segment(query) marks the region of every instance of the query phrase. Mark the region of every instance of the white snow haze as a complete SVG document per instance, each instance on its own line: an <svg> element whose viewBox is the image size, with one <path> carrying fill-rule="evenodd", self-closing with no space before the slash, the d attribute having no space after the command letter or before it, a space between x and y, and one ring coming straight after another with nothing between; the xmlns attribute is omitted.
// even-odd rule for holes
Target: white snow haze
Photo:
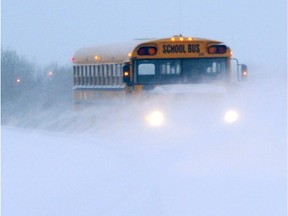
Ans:
<svg viewBox="0 0 288 216"><path fill-rule="evenodd" d="M107 100L83 110L74 110L71 102L53 104L45 109L41 106L34 106L29 111L21 112L21 108L9 107L14 116L6 120L2 115L1 138L1 215L7 216L177 216L287 216L287 14L287 2L283 0L273 1L213 1L209 0L197 1L180 0L140 1L125 0L115 1L93 1L89 0L77 1L2 0L2 47L12 49L43 65L53 62L67 65L76 50L85 46L133 40L137 38L162 38L181 33L185 35L221 40L229 45L238 59L248 65L249 75L247 81L239 82L227 92L219 89L212 94L201 88L197 90L197 97L188 98L171 93L172 89L156 89L155 91L168 91L166 95L155 99L151 96L145 100L129 99L120 102ZM155 110L164 112L163 126L153 127L148 125L146 114ZM227 110L235 110L239 115L238 121L230 123L223 120L224 115ZM31 98L24 103L33 103ZM57 93L52 98L57 99Z"/></svg>
<svg viewBox="0 0 288 216"><path fill-rule="evenodd" d="M285 79L271 79L251 80L240 85L238 90L228 97L223 104L180 99L167 101L159 101L171 115L161 128L149 127L144 123L144 113L155 105L152 101L140 102L131 100L128 106L101 106L79 112L54 110L36 111L17 122L13 121L2 126L2 215L9 215L164 215L268 215L286 215L286 119L286 106ZM240 113L239 123L229 124L223 121L221 112L223 107L237 109Z"/></svg>

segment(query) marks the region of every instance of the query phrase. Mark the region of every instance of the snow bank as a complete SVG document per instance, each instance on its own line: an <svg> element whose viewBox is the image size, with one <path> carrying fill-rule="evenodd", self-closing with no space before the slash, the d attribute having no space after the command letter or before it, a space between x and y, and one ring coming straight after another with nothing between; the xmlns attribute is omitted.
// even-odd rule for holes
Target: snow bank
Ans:
<svg viewBox="0 0 288 216"><path fill-rule="evenodd" d="M152 104L144 103L142 110L136 103L124 110L113 107L100 109L92 115L90 110L80 113L78 117L70 113L56 114L52 112L43 114L41 121L31 127L21 128L6 126L2 127L2 212L4 216L21 215L37 216L42 215L134 215L173 215L256 216L286 215L286 120L286 83L282 80L273 80L251 81L239 87L229 102L241 110L241 121L233 125L222 124L212 125L209 113L215 111L214 107L207 107L205 102L197 107L197 117L191 111L191 102L182 102L187 105L176 114L179 119L186 120L185 124L168 122L163 128L150 128L141 124L140 117ZM178 109L180 104L170 103L170 109ZM78 120L86 118L91 124Z"/></svg>

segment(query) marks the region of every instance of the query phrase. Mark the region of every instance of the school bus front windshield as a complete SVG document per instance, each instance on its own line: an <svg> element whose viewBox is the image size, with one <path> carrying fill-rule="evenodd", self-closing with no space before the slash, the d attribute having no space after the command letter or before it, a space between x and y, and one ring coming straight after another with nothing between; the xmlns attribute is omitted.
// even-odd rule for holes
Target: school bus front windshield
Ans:
<svg viewBox="0 0 288 216"><path fill-rule="evenodd" d="M191 83L207 83L216 81L219 82L223 82L227 81L228 77L228 58L208 58L188 59L184 58L182 59L153 59L135 60L133 64L135 73L134 82L141 85L150 84L161 84L184 83L182 84Z"/></svg>

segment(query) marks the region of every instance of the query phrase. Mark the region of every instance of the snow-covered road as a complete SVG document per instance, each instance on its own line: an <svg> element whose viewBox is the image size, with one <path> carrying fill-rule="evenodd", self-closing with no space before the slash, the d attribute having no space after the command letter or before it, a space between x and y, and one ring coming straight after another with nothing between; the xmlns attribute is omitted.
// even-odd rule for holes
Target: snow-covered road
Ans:
<svg viewBox="0 0 288 216"><path fill-rule="evenodd" d="M286 173L287 152L286 141L287 125L285 84L278 85L277 80L273 82L252 82L241 92L236 94L242 113L242 121L237 125L221 125L215 128L199 123L197 132L191 127L178 125L164 128L147 128L137 125L130 125L121 118L120 123L110 116L105 123L79 131L70 127L69 130L65 130L65 116L54 130L44 130L43 127L24 128L8 125L2 126L2 216L9 216L65 216L90 216L101 215L110 216L129 215L198 216L244 216L282 216L286 215ZM208 112L208 107L203 110Z"/></svg>

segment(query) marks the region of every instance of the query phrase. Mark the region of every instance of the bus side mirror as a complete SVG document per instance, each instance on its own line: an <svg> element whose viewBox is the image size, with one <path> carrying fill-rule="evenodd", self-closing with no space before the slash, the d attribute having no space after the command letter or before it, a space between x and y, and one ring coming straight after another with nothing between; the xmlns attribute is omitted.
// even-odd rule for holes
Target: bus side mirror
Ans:
<svg viewBox="0 0 288 216"><path fill-rule="evenodd" d="M133 82L131 80L130 67L129 63L125 63L122 69L123 71L123 82L127 84L128 88L129 87L133 86Z"/></svg>
<svg viewBox="0 0 288 216"><path fill-rule="evenodd" d="M248 75L248 70L247 65L243 64L241 64L241 71L240 69L241 73L241 80L243 80L247 79Z"/></svg>

